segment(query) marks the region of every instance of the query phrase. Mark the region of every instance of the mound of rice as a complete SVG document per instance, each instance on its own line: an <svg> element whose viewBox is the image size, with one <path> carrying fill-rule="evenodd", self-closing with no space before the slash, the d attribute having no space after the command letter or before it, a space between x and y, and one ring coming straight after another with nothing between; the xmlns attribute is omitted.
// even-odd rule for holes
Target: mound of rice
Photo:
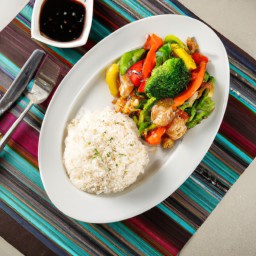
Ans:
<svg viewBox="0 0 256 256"><path fill-rule="evenodd" d="M99 194L102 193L110 193L122 191L136 181L137 177L144 172L144 170L149 161L148 153L146 147L140 142L137 129L135 123L127 116L123 114L115 112L109 108L107 108L101 112L92 113L82 108L76 118L71 121L67 128L68 134L65 140L64 161L67 173L72 183L79 189L91 193Z"/></svg>

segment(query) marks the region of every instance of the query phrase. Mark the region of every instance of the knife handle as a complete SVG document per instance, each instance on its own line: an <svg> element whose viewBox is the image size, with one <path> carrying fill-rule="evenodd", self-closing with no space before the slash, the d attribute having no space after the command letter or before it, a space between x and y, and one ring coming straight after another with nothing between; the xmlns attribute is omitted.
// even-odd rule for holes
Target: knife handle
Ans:
<svg viewBox="0 0 256 256"><path fill-rule="evenodd" d="M27 106L23 111L16 121L12 124L12 125L8 130L0 141L0 152L1 152L9 140L16 129L17 127L23 119L33 104L33 103L34 102L30 101Z"/></svg>
<svg viewBox="0 0 256 256"><path fill-rule="evenodd" d="M35 50L26 62L21 69L19 73L7 91L1 99L0 102L0 116L15 102L27 87L27 86L32 79L38 68L43 58L46 54L44 51L40 50Z"/></svg>

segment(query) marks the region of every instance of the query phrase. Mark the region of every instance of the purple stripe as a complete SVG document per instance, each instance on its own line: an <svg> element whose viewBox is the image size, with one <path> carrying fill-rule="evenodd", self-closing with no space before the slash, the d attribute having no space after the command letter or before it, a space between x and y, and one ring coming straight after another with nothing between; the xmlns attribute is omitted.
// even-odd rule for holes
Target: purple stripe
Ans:
<svg viewBox="0 0 256 256"><path fill-rule="evenodd" d="M39 136L37 131L30 126L25 122L23 122L25 121L21 122L12 136L12 140L14 141L18 144L26 151L35 158L39 157L38 156L38 144ZM1 118L0 123L1 131L4 135L10 127L16 119L16 118L12 113L8 112Z"/></svg>

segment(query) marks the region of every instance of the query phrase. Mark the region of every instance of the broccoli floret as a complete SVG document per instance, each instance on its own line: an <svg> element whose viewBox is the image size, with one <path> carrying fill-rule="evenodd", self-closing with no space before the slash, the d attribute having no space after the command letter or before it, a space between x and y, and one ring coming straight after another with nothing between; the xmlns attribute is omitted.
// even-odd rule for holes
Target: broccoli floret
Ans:
<svg viewBox="0 0 256 256"><path fill-rule="evenodd" d="M158 99L167 98L173 98L185 90L190 79L190 73L186 67L183 60L179 58L172 58L164 62L164 64L156 68L152 72L151 77L147 80L145 91L149 97L154 97Z"/></svg>

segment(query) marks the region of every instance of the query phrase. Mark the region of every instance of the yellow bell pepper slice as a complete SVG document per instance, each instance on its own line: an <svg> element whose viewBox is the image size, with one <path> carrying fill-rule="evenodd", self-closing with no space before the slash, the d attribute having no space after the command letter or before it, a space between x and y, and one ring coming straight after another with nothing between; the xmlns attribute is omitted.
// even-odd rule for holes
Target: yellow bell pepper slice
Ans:
<svg viewBox="0 0 256 256"><path fill-rule="evenodd" d="M178 46L180 45L176 44L173 44L172 45L171 44L173 51L175 54L176 55L183 60L187 68L187 69L192 70L196 69L197 67L195 62L190 55L186 50Z"/></svg>
<svg viewBox="0 0 256 256"><path fill-rule="evenodd" d="M176 36L171 34L172 35L167 35L164 40L164 43L167 43L168 42L172 44L176 44L180 47L184 49L188 52L189 52L189 50L187 46L177 37Z"/></svg>
<svg viewBox="0 0 256 256"><path fill-rule="evenodd" d="M119 96L119 87L120 83L119 78L119 65L115 63L114 63L107 69L106 74L106 81L108 85L109 89L110 92L112 96L117 97Z"/></svg>

